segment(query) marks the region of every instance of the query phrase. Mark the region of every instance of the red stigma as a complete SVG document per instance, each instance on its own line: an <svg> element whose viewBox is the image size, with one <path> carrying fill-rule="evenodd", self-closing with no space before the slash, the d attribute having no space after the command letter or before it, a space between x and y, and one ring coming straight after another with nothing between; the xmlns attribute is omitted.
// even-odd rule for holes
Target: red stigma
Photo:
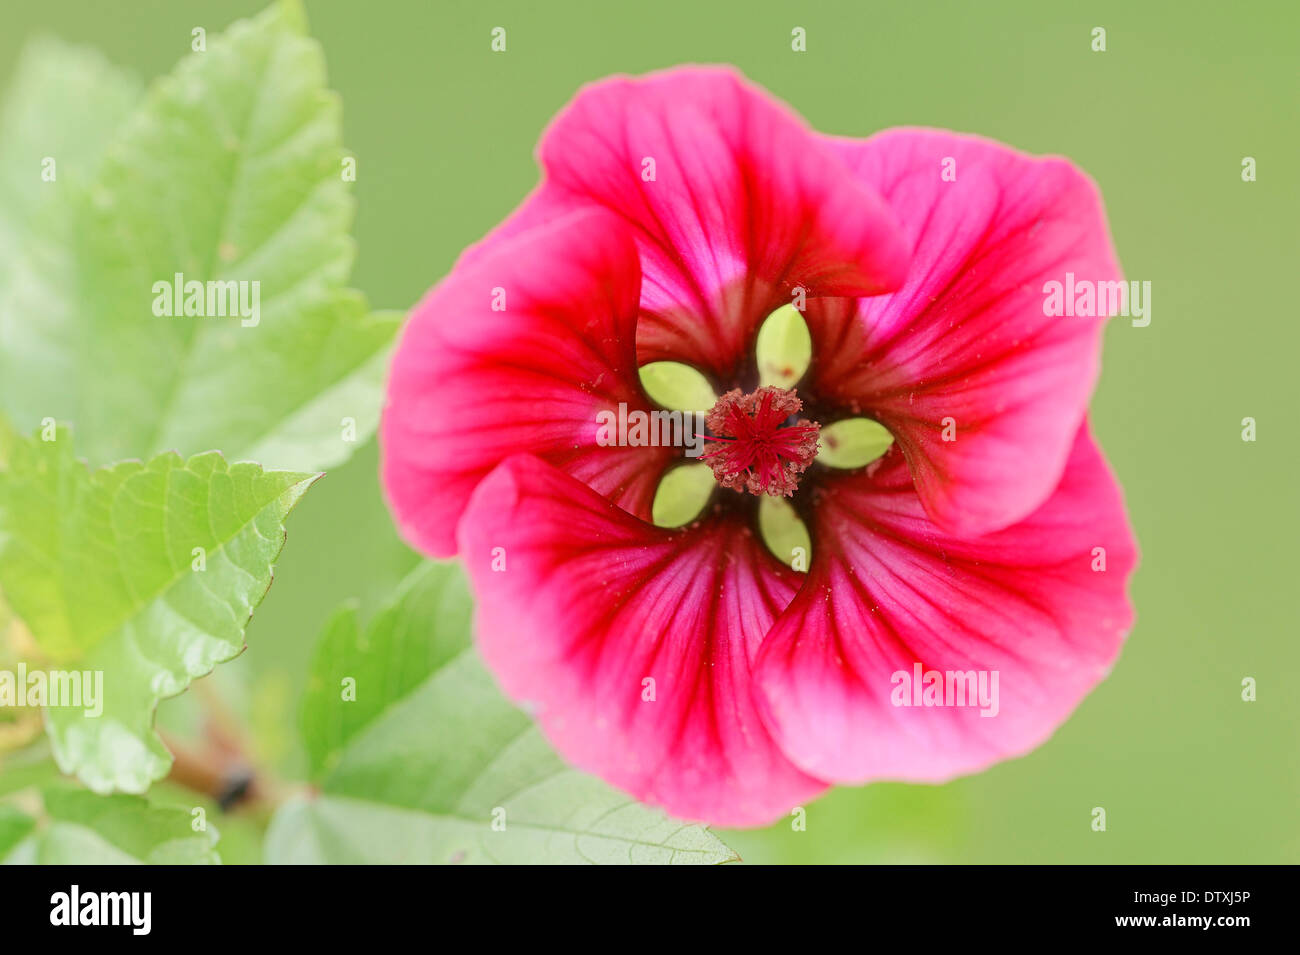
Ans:
<svg viewBox="0 0 1300 955"><path fill-rule="evenodd" d="M813 461L818 450L819 424L802 419L786 426L787 420L802 409L802 402L793 391L765 385L749 395L736 388L724 394L707 414L706 423L711 433L705 440L714 443L701 459L710 465L719 484L724 487L757 495L790 496L798 486L800 476Z"/></svg>

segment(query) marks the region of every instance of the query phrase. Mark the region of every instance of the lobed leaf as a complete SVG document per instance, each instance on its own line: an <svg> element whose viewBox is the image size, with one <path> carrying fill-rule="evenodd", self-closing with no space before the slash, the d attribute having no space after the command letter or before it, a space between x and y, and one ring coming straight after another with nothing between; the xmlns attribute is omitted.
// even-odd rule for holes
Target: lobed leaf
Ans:
<svg viewBox="0 0 1300 955"><path fill-rule="evenodd" d="M18 136L23 146L0 153L0 179L16 190L49 192L48 207L40 218L0 208L0 234L22 252L17 266L0 274L0 404L24 430L47 418L75 422L87 456L96 464L171 449L220 449L232 458L314 470L341 463L377 426L388 347L400 320L391 313L372 313L361 294L345 287L356 254L349 232L354 206L344 174L339 98L327 89L321 48L306 36L301 4L285 0L252 21L240 21L154 84L101 150L74 143L85 111L66 107L65 84L42 85L41 78L68 68L73 55L58 46L29 50L0 130L0 143ZM88 87L101 77L115 107L131 96L106 65L82 58L78 75ZM187 282L199 282L203 312L246 308L235 315L185 315ZM56 182L41 182L37 154L63 159ZM121 110L109 108L92 130L91 144ZM184 295L164 303L161 289L178 284ZM38 110L48 121L38 126L25 118Z"/></svg>
<svg viewBox="0 0 1300 955"><path fill-rule="evenodd" d="M274 863L719 863L737 856L704 827L677 822L563 763L526 716L502 698L469 644L470 597L456 565L425 563L408 578L395 601L363 631L352 608L339 612L326 628L314 666L302 722L319 780L319 794L287 802L276 814L267 837L267 861Z"/></svg>
<svg viewBox="0 0 1300 955"><path fill-rule="evenodd" d="M0 863L15 864L93 865L106 864L160 864L164 865L219 864L217 829L207 826L195 832L191 814L183 809L155 807L140 797L122 795L98 796L88 792L55 786L42 792L45 818L39 826L32 819L22 820L16 811L0 805Z"/></svg>
<svg viewBox="0 0 1300 955"><path fill-rule="evenodd" d="M170 452L145 462L127 461L91 472L73 454L71 435L60 428L49 442L36 438L15 443L0 474L0 590L52 667L102 674L102 715L88 715L85 707L49 707L45 721L58 765L94 790L140 792L168 771L171 757L151 727L157 703L242 651L247 620L270 586L273 565L284 542L283 520L318 475L269 471L250 463L229 464L215 451L184 459Z"/></svg>

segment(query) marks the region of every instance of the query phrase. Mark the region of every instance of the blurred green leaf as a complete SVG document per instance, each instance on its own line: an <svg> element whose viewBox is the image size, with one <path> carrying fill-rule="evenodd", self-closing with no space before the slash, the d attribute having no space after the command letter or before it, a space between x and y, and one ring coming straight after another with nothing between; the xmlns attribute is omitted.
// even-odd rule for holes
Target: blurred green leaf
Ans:
<svg viewBox="0 0 1300 955"><path fill-rule="evenodd" d="M0 804L0 863L4 860L10 853L35 827L35 820L15 807Z"/></svg>
<svg viewBox="0 0 1300 955"><path fill-rule="evenodd" d="M184 460L174 453L159 455L146 464L131 460L92 472L74 457L70 433L60 429L51 440L19 441L0 477L0 584L10 608L24 621L41 653L59 666L103 673L103 715L89 717L82 708L48 707L45 721L59 766L99 792L117 789L138 793L167 772L171 758L152 729L155 706L243 650L245 624L271 583L271 568L284 542L283 519L314 480L315 475L269 471L249 462L231 465L213 451Z"/></svg>
<svg viewBox="0 0 1300 955"><path fill-rule="evenodd" d="M0 292L16 279L21 256L38 221L52 214L67 183L88 183L93 179L104 145L141 97L140 81L112 65L96 50L69 45L51 37L35 37L25 45L0 112L0 246ZM50 182L44 177L51 172L57 177Z"/></svg>
<svg viewBox="0 0 1300 955"><path fill-rule="evenodd" d="M704 827L677 822L564 765L524 714L503 699L471 648L468 633L470 599L458 567L450 564L423 564L406 580L395 603L362 632L352 610L341 611L327 628L316 661L303 719L314 761L327 765L318 794L286 803L277 814L267 835L267 861L273 863L716 863L734 860L735 855ZM344 698L351 679L356 701Z"/></svg>
<svg viewBox="0 0 1300 955"><path fill-rule="evenodd" d="M62 778L53 757L48 738L43 733L25 747L0 754L0 797L23 789L48 785Z"/></svg>
<svg viewBox="0 0 1300 955"><path fill-rule="evenodd" d="M76 422L87 456L96 464L169 449L222 451L235 459L313 470L343 462L377 425L388 346L400 320L393 314L371 314L363 296L345 287L356 252L348 234L354 209L345 172L339 98L327 89L321 48L305 36L301 4L283 1L252 21L241 21L156 83L113 137L92 178L89 163L76 163L53 183L42 183L27 148L9 159L3 178L30 190L57 192L66 210L29 231L31 249L0 291L0 403L24 430L47 417ZM235 317L184 316L184 301L162 302L162 287L174 287L179 274L182 283L234 283L219 292L244 290L246 310ZM61 111L61 88L54 88L42 110L49 124L25 135L42 155L74 135L81 111ZM41 75L63 71L69 54L57 47L38 47L26 57L19 96ZM5 114L18 128L0 127L0 142L24 130L29 109L11 105Z"/></svg>
<svg viewBox="0 0 1300 955"><path fill-rule="evenodd" d="M63 787L51 787L42 793L46 820L33 831L30 819L26 834L6 849L4 806L0 808L0 860L7 864L95 865L100 864L219 864L221 860L215 849L219 837L215 828L205 824L203 831L194 831L192 814L183 809L155 807L141 797L122 795L105 796ZM13 834L21 831L21 821L11 821Z"/></svg>
<svg viewBox="0 0 1300 955"><path fill-rule="evenodd" d="M380 612L363 634L355 604L340 609L329 622L317 648L304 703L302 724L313 778L336 766L345 748L356 735L381 716L386 707L415 690L430 675L465 650L472 604L458 573L452 566L424 563L403 581L392 604ZM342 701L343 680L353 680L358 690L353 701Z"/></svg>

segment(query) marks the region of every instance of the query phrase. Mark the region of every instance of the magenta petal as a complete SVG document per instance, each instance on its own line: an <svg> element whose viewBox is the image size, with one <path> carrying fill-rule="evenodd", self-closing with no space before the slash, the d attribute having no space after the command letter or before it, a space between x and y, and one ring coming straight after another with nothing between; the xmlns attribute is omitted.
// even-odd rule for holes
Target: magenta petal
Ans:
<svg viewBox="0 0 1300 955"><path fill-rule="evenodd" d="M792 111L732 71L719 68L683 68L638 78L614 77L584 88L551 125L539 146L546 181L483 246L527 228L570 203L590 203L614 212L635 231L644 277L637 341L641 363L673 359L726 379L752 352L754 330L773 309L790 302L793 288L802 286L808 296L872 294L900 286L906 270L906 246L889 210Z"/></svg>
<svg viewBox="0 0 1300 955"><path fill-rule="evenodd" d="M979 539L953 537L930 522L899 455L893 451L877 473L842 476L821 492L814 531L814 563L805 585L771 630L759 656L755 675L765 720L782 748L804 771L835 782L856 783L872 780L941 781L1029 751L1046 739L1108 671L1134 618L1125 587L1138 558L1118 487L1086 428L1078 432L1060 485L1041 507L1019 524ZM914 673L918 662L925 671L998 671L997 715L983 717L978 706L895 706L895 672Z"/></svg>
<svg viewBox="0 0 1300 955"><path fill-rule="evenodd" d="M1066 272L1092 283L1121 279L1097 189L1087 177L1062 158L1034 158L987 140L938 131L904 129L885 132L864 141L830 140L864 183L886 196L913 244L913 261L906 284L900 291L859 302L812 302L807 315L815 343L810 383L820 399L872 413L898 437L930 515L946 529L969 535L1003 528L1032 512L1056 487L1098 374L1103 317L1048 317L1044 312L1046 282L1066 282ZM946 159L954 161L955 182L942 179Z"/></svg>
<svg viewBox="0 0 1300 955"><path fill-rule="evenodd" d="M601 447L597 441L600 411L651 409L637 376L634 336L640 278L635 247L627 230L608 214L589 208L495 246L489 253L459 266L416 307L403 333L393 361L380 435L383 483L397 523L408 541L426 553L444 557L455 553L455 527L475 485L503 459L517 452L537 453L634 513L648 517L660 474L675 452L663 447Z"/></svg>
<svg viewBox="0 0 1300 955"><path fill-rule="evenodd" d="M774 745L754 707L750 664L766 631L794 592L797 576L770 556L744 525L719 518L676 532L640 522L571 477L532 456L510 458L480 484L460 525L459 542L476 597L476 635L483 657L509 698L532 706L546 735L567 760L675 816L729 825L767 823L823 789L824 784L798 771Z"/></svg>

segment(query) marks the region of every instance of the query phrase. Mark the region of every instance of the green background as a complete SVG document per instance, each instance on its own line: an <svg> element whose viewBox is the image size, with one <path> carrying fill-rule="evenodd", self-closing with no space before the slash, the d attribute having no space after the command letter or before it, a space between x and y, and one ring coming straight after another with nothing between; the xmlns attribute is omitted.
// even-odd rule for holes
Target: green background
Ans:
<svg viewBox="0 0 1300 955"><path fill-rule="evenodd" d="M722 834L749 861L1300 862L1300 651L1294 555L1300 528L1295 449L1297 305L1293 290L1300 245L1300 6L1282 1L1241 5L1183 3L681 2L632 3L307 0L312 31L325 47L332 85L343 97L346 141L358 157L357 286L379 307L407 308L447 271L460 251L502 218L537 180L532 150L543 126L581 84L615 72L639 72L686 62L733 62L824 131L860 137L890 125L933 125L995 137L1028 151L1068 155L1099 181L1127 277L1152 283L1152 323L1144 329L1112 321L1093 413L1094 427L1122 482L1144 556L1132 588L1139 620L1113 673L1046 745L1027 757L943 787L884 785L837 791L809 806L806 832L781 822L767 830ZM251 722L263 757L292 777L305 767L293 729L308 660L326 616L347 596L372 610L416 559L396 538L379 494L373 442L309 494L293 517L275 585L248 630L249 651L211 677ZM147 78L164 73L187 51L193 26L215 32L264 6L260 1L47 2L6 7L0 41L0 72L7 80L23 40L42 31L94 46ZM241 823L221 824L223 858L241 861ZM184 696L163 706L163 721L185 724ZM493 26L508 29L507 53L489 51ZM1257 158L1258 182L1241 181L1242 157ZM807 53L790 51L793 26L807 29ZM1092 53L1090 30L1106 27L1108 51ZM1240 440L1244 416L1258 419L1257 442ZM1258 701L1241 701L1241 680L1258 680ZM1094 806L1106 808L1108 831L1091 831Z"/></svg>

